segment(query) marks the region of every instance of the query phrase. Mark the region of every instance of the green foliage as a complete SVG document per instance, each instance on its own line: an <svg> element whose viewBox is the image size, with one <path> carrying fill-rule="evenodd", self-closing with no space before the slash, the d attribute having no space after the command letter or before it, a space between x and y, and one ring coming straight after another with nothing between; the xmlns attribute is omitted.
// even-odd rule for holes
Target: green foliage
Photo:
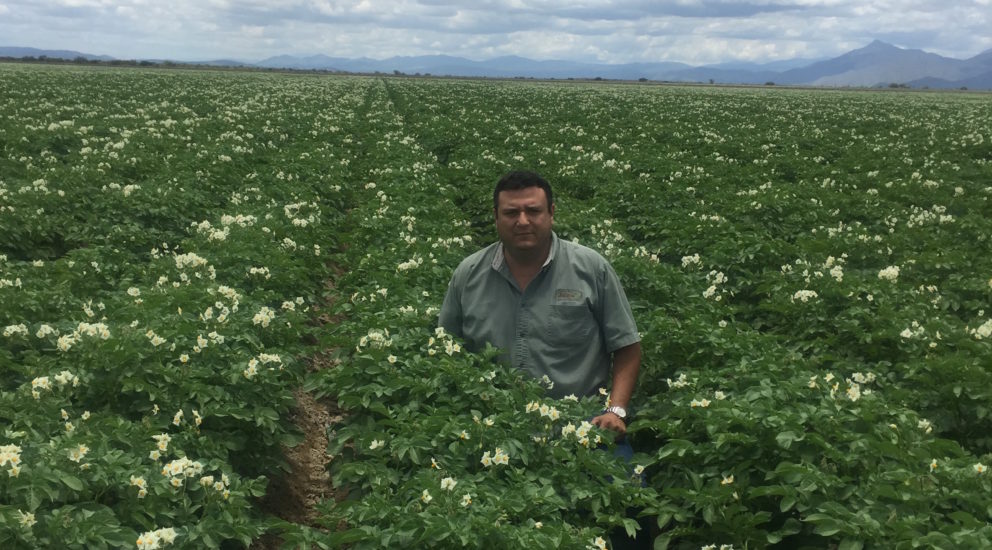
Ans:
<svg viewBox="0 0 992 550"><path fill-rule="evenodd" d="M155 539L187 547L218 547L229 541L247 545L267 529L256 504L270 476L284 468L280 445L299 441L289 418L310 342L316 341L313 306L323 289L325 250L333 246L344 200L320 191L327 181L315 164L298 162L319 152L290 138L314 113L301 104L297 113L270 122L271 102L288 104L300 91L289 87L267 98L254 98L258 81L231 88L215 75L189 79L135 72L67 72L4 67L3 97L10 114L0 124L8 167L0 184L0 206L7 230L0 239L0 298L3 302L0 399L4 476L0 481L0 545L7 547L129 547ZM345 94L324 116L353 100Z"/></svg>
<svg viewBox="0 0 992 550"><path fill-rule="evenodd" d="M419 507L417 489L435 492L437 478L464 467L464 448L451 465L452 430L469 422L463 410L491 403L473 393L472 377L446 366L448 357L421 365L432 320L419 314L439 302L449 270L470 250L493 239L488 212L493 180L511 167L537 168L555 183L557 232L607 254L625 282L643 337L645 356L631 436L653 493L634 512L657 519L656 547L695 548L706 545L809 547L883 545L985 546L990 534L985 526L964 520L987 515L984 497L960 484L985 483L980 432L987 416L981 359L988 349L979 332L989 295L986 223L989 190L973 172L973 154L990 110L947 96L891 96L793 91L609 87L509 83L389 82L375 118L383 122L398 113L412 142L381 141L369 155L407 166L429 166L428 173L400 179L381 174L372 190L408 207L409 224L399 223L371 199L352 212L361 246L343 256L355 276L340 280L338 311L349 320L337 327L340 367L320 383L344 404L355 404L331 449L345 461L335 467L335 481L359 496L328 508L328 517L349 522L371 543L423 544L398 517L416 516L422 527L432 506ZM389 332L395 364L368 352L359 342L371 330ZM483 436L532 398L518 388ZM528 470L569 468L531 447ZM444 472L424 477L424 453L443 457ZM490 367L471 357L456 363L477 375ZM472 237L475 246L436 246L455 237ZM400 262L420 256L426 262L398 269ZM519 433L535 429L511 415ZM448 266L439 279L431 261ZM472 136L453 146L450 136Z"/></svg>
<svg viewBox="0 0 992 550"><path fill-rule="evenodd" d="M237 546L269 532L289 547L590 547L625 531L653 539L656 548L989 547L990 381L988 371L992 262L988 135L992 110L982 96L510 82L439 81L7 66L0 68L0 256L0 447L0 546L129 547L150 537L182 547ZM510 168L538 169L555 185L557 234L602 251L623 279L643 337L644 358L629 437L637 453L629 464L613 456L611 436L581 424L602 408L602 397L551 401L540 384L493 362L494 352L471 354L433 328L450 273L462 257L493 240L491 194L495 179ZM339 498L323 503L319 526L301 526L264 517L254 504L282 465L280 446L299 440L289 415L298 386L336 400L345 418L330 430L331 473ZM307 373L307 357L325 348L334 367Z"/></svg>

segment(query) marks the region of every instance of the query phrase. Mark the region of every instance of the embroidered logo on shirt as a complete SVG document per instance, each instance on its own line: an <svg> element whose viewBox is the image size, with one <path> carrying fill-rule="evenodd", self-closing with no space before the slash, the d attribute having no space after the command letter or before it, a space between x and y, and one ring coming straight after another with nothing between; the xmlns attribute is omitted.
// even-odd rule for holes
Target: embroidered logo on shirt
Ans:
<svg viewBox="0 0 992 550"><path fill-rule="evenodd" d="M583 296L583 294L580 290L568 289L557 289L555 293L555 305L581 305Z"/></svg>

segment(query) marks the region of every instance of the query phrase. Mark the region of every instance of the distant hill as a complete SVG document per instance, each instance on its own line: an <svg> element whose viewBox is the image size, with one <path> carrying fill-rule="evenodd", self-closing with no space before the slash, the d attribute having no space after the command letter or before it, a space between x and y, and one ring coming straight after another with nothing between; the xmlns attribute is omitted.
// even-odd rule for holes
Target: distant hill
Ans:
<svg viewBox="0 0 992 550"><path fill-rule="evenodd" d="M833 59L814 63L808 66L783 72L778 81L784 84L798 84L820 86L849 86L868 87L907 83L927 78L937 79L951 83L977 76L991 69L982 65L982 55L968 60L959 60L913 49L902 49L880 41L875 41L865 47L852 51Z"/></svg>
<svg viewBox="0 0 992 550"><path fill-rule="evenodd" d="M985 90L992 90L992 70L990 72L970 78L952 81L929 77L908 82L907 85L914 88L954 89Z"/></svg>
<svg viewBox="0 0 992 550"><path fill-rule="evenodd" d="M251 67L254 65L246 62L223 59L218 59L220 60L200 61L193 61L183 62L188 64L221 67Z"/></svg>
<svg viewBox="0 0 992 550"><path fill-rule="evenodd" d="M0 57L10 57L14 58L33 57L37 58L44 56L50 58L72 60L81 57L88 60L107 61L113 61L114 57L103 55L95 55L69 50L47 50L25 47L0 47Z"/></svg>
<svg viewBox="0 0 992 550"><path fill-rule="evenodd" d="M831 59L794 59L763 63L733 62L702 66L673 62L655 62L616 64L588 63L557 60L540 61L516 56L506 56L480 61L445 55L399 56L383 59L333 57L321 54L306 56L281 55L254 62L232 60L186 61L182 63L212 66L331 71L336 72L478 77L637 80L734 84L767 84L842 87L871 87L902 85L919 88L966 88L974 90L992 90L992 49L963 61L915 49L906 49L876 40L866 46ZM110 56L98 56L72 51L0 47L0 57L40 57L113 61ZM164 60L144 60L162 64Z"/></svg>
<svg viewBox="0 0 992 550"><path fill-rule="evenodd" d="M823 59L794 58L794 59L783 60L764 63L746 62L737 61L706 65L699 67L705 69L738 70L759 72L764 71L773 71L778 72L807 66L822 60Z"/></svg>
<svg viewBox="0 0 992 550"><path fill-rule="evenodd" d="M982 90L992 90L992 48L966 61L969 67L969 71L977 73L972 76L955 81L948 82L948 87L955 88L963 88ZM929 87L944 87L932 85Z"/></svg>
<svg viewBox="0 0 992 550"><path fill-rule="evenodd" d="M538 61L516 56L505 56L483 61L474 61L458 57L441 55L423 56L400 56L379 60L364 58L354 59L336 58L320 55L304 57L294 57L284 55L263 60L255 64L260 67L301 69L306 70L316 69L366 73L378 73L430 74L438 76L558 78L594 78L625 79L650 78L661 75L668 71L691 67L680 63L650 63L617 65L582 63L567 61Z"/></svg>
<svg viewBox="0 0 992 550"><path fill-rule="evenodd" d="M502 77L547 78L596 78L630 80L645 79L658 81L763 84L771 82L778 84L842 87L872 87L902 84L917 87L992 89L988 81L988 73L992 72L992 50L966 60L958 60L919 50L900 48L878 40L866 46L828 60L797 59L765 63L727 63L697 67L675 62L654 63L602 64L561 61L538 61L512 56L476 61L447 56L394 57L382 60L333 58L325 56L298 57L280 56L260 61L257 66L305 69L317 69L372 73L390 73Z"/></svg>

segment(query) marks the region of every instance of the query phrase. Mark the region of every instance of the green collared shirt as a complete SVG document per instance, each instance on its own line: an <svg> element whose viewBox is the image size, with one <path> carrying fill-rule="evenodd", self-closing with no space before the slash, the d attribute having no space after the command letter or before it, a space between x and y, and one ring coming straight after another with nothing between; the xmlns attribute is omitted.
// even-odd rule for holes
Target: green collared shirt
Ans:
<svg viewBox="0 0 992 550"><path fill-rule="evenodd" d="M613 352L640 340L630 307L615 271L600 254L582 245L561 240L553 232L551 251L541 271L522 292L507 267L500 241L465 258L454 271L440 312L439 325L448 332L463 338L470 351L480 351L488 342L503 351L499 358L539 379L546 375L555 383L550 395L558 398L571 394L582 396L595 394L599 388L607 386Z"/></svg>

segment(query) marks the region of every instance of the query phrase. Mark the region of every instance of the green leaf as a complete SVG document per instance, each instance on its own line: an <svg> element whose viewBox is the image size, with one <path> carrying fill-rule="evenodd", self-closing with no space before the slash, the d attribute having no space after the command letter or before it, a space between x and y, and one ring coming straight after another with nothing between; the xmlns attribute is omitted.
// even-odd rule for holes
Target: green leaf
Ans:
<svg viewBox="0 0 992 550"><path fill-rule="evenodd" d="M83 485L82 481L78 478L67 474L62 474L61 479L64 484L70 488L76 491L83 491Z"/></svg>
<svg viewBox="0 0 992 550"><path fill-rule="evenodd" d="M829 515L821 513L811 514L805 518L806 522L815 524L814 533L819 535L829 537L839 532L844 528L844 524Z"/></svg>
<svg viewBox="0 0 992 550"><path fill-rule="evenodd" d="M803 439L801 436L797 436L795 432L788 430L779 433L776 437L776 441L778 445L785 449L790 449L791 444L795 441Z"/></svg>
<svg viewBox="0 0 992 550"><path fill-rule="evenodd" d="M822 522L815 527L814 532L819 535L827 537L834 535L842 530L842 526L835 521L834 520Z"/></svg>
<svg viewBox="0 0 992 550"><path fill-rule="evenodd" d="M667 524L672 520L673 514L668 512L658 514L657 519L657 524L659 529L664 529Z"/></svg>
<svg viewBox="0 0 992 550"><path fill-rule="evenodd" d="M703 508L702 512L702 516L705 522L710 525L714 524L714 519L715 513L713 505L708 505Z"/></svg>
<svg viewBox="0 0 992 550"><path fill-rule="evenodd" d="M132 547L139 534L131 529L120 527L112 532L104 532L103 536L106 541L114 546L123 547Z"/></svg>
<svg viewBox="0 0 992 550"><path fill-rule="evenodd" d="M305 440L305 435L298 433L282 433L277 436L277 440L279 444L290 448L297 446Z"/></svg>
<svg viewBox="0 0 992 550"><path fill-rule="evenodd" d="M979 525L979 523L975 517L971 514L962 510L958 510L953 512L949 514L949 517L965 526L970 527L974 527Z"/></svg>
<svg viewBox="0 0 992 550"><path fill-rule="evenodd" d="M636 536L639 526L636 520L629 518L625 518L623 521L624 528L628 536L634 538Z"/></svg>
<svg viewBox="0 0 992 550"><path fill-rule="evenodd" d="M674 453L679 457L683 456L687 450L693 447L693 443L686 440L671 440L657 454L658 459L663 459Z"/></svg>

